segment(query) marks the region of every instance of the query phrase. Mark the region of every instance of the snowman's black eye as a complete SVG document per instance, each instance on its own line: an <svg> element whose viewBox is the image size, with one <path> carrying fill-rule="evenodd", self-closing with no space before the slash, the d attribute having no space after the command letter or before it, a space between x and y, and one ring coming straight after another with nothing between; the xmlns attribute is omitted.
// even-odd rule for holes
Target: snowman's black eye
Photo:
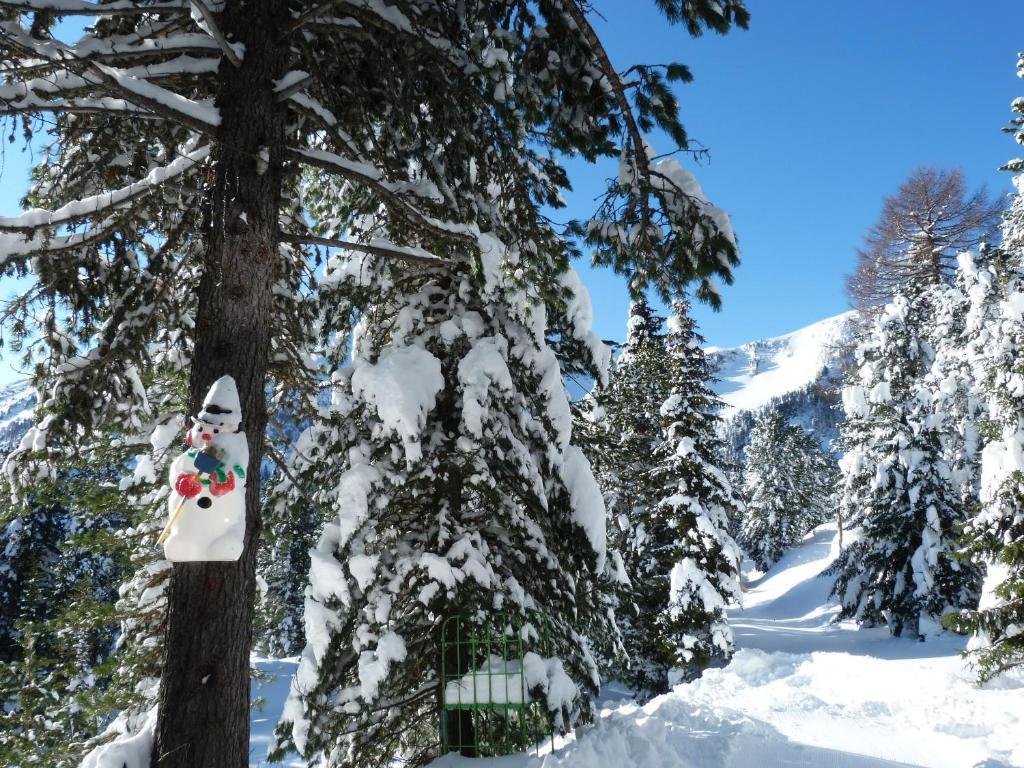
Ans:
<svg viewBox="0 0 1024 768"><path fill-rule="evenodd" d="M213 430L214 434L218 434L219 432L219 430L217 429L215 429Z"/></svg>

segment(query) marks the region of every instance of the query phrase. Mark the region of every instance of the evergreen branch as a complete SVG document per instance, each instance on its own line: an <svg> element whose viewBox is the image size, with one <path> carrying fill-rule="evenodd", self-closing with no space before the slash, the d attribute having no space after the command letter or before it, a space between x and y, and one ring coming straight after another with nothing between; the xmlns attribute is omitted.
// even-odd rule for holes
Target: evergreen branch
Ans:
<svg viewBox="0 0 1024 768"><path fill-rule="evenodd" d="M113 45L91 45L95 41L90 40L88 46L72 46L68 50L76 54L76 60L104 63L118 62L126 60L158 57L162 56L195 54L200 55L219 50L217 44L207 35L189 33L165 39L175 45L160 45L161 39L148 40L146 46L132 46L120 49ZM23 63L19 65L0 69L0 75L7 77L18 76L24 77L42 73L52 73L52 62L48 60L43 62ZM158 45L149 45L150 41Z"/></svg>
<svg viewBox="0 0 1024 768"><path fill-rule="evenodd" d="M30 104L0 105L0 115L40 114L45 113L72 114L129 114L142 119L150 119L159 117L124 100L105 97L97 99L80 99L43 101Z"/></svg>
<svg viewBox="0 0 1024 768"><path fill-rule="evenodd" d="M393 184L383 180L379 170L367 164L349 160L333 153L304 149L288 148L285 153L298 162L316 167L357 183L371 188L399 210L403 214L444 239L459 241L476 248L477 242L471 226L441 221L420 210L406 199L403 193L417 195L416 191L407 187L400 192ZM420 198L431 199L426 195L420 193Z"/></svg>
<svg viewBox="0 0 1024 768"><path fill-rule="evenodd" d="M36 56L75 74L87 85L92 85L92 81L85 75L86 70L100 80L100 84L153 113L206 134L213 134L215 126L219 124L219 114L215 108L202 105L174 92L137 77L131 72L77 56L72 49L56 40L41 41L30 36L23 26L17 23L7 22L0 24L0 37L30 55ZM67 77L63 72L57 72L58 77Z"/></svg>
<svg viewBox="0 0 1024 768"><path fill-rule="evenodd" d="M71 15L119 16L144 15L159 13L189 13L189 7L187 0L166 0L162 2L146 4L125 0L103 4L90 3L85 0L0 0L0 9L6 9L22 13L51 13L64 16Z"/></svg>
<svg viewBox="0 0 1024 768"><path fill-rule="evenodd" d="M214 135L216 126L220 123L219 113L215 107L202 105L186 97L159 86L147 80L134 77L126 71L95 62L89 62L91 69L99 74L106 83L128 100L156 114L210 136Z"/></svg>
<svg viewBox="0 0 1024 768"><path fill-rule="evenodd" d="M282 472L302 498L303 498L322 514L326 520L327 515L323 515L323 508L302 485L298 479L294 476L284 459L269 441L265 441L265 449L268 456L272 461Z"/></svg>
<svg viewBox="0 0 1024 768"><path fill-rule="evenodd" d="M172 276L162 281L157 278L172 249L176 248L181 238L192 223L188 215L182 217L150 259L148 266L139 278L148 273L153 279L149 281L141 279L131 286L127 292L113 303L110 319L105 323L99 334L100 342L97 348L97 357L102 358L118 351L126 345L125 339L133 328L152 318L160 300L166 296L173 284L178 271L182 269L187 260L180 260ZM154 283L156 289L153 295L146 297L145 293L152 288Z"/></svg>
<svg viewBox="0 0 1024 768"><path fill-rule="evenodd" d="M145 178L113 191L102 193L68 203L57 210L34 209L13 217L0 217L0 231L30 233L40 229L63 226L75 220L117 209L134 200L162 187L166 182L183 174L205 161L209 154L209 146L205 145L188 154L180 156L167 165L152 169Z"/></svg>
<svg viewBox="0 0 1024 768"><path fill-rule="evenodd" d="M297 31L316 18L323 12L329 9L339 1L337 0L327 0L329 1L317 5L297 15L289 31Z"/></svg>
<svg viewBox="0 0 1024 768"><path fill-rule="evenodd" d="M278 238L283 242L300 245L307 244L359 252L380 256L386 258L392 258L416 264L435 266L448 264L447 261L422 249L403 246L381 240L376 240L369 243L361 243L354 241L322 237L309 234L293 234L281 232Z"/></svg>
<svg viewBox="0 0 1024 768"><path fill-rule="evenodd" d="M346 18L354 19L364 26L373 27L390 35L401 35L403 39L416 46L418 50L429 54L449 63L461 72L467 67L473 66L473 61L464 51L438 35L425 31L415 30L405 16L401 16L401 24L393 12L385 16L377 9L364 2L360 4L360 0L333 0L313 10L317 12L327 10L330 6L343 3L347 6L344 11ZM302 22L302 26L318 30L335 31L342 25L342 20L321 18L312 15ZM387 9L392 12L395 7L391 6ZM304 17L314 12L303 13Z"/></svg>
<svg viewBox="0 0 1024 768"><path fill-rule="evenodd" d="M211 35L223 52L225 56L232 65L237 68L241 66L241 61L238 54L226 38L219 28L216 22L216 18L214 14L203 0L190 0L192 6L199 10L206 24Z"/></svg>
<svg viewBox="0 0 1024 768"><path fill-rule="evenodd" d="M309 74L283 87L276 89L276 97L279 102L285 101L290 99L310 84L315 82L316 78Z"/></svg>
<svg viewBox="0 0 1024 768"><path fill-rule="evenodd" d="M295 93L289 94L288 99L293 106L297 106L302 114L317 120L327 133L351 156L356 157L359 162L365 162L360 156L357 147L351 137L342 131L335 115L320 102L307 93Z"/></svg>
<svg viewBox="0 0 1024 768"><path fill-rule="evenodd" d="M0 267L9 261L19 257L57 254L101 242L111 236L118 228L113 219L107 218L97 226L86 232L73 234L65 237L46 237L44 232L35 229L26 239L19 239L18 235L11 233L0 234Z"/></svg>
<svg viewBox="0 0 1024 768"><path fill-rule="evenodd" d="M576 25L597 61L603 74L608 81L625 124L632 146L634 163L638 173L644 176L649 175L649 163L645 150L645 142L626 95L626 87L618 72L614 67L606 50L576 0L564 0L564 8ZM645 210L644 221L649 220L649 212Z"/></svg>
<svg viewBox="0 0 1024 768"><path fill-rule="evenodd" d="M88 97L101 84L96 75L86 75L75 73L64 67L54 70L52 63L48 63L45 70L47 75L43 77L34 77L0 86L0 100L22 107L29 107L44 96L60 96L64 98L81 98L72 95L83 91ZM219 65L219 59L195 59L181 55L172 60L123 70L126 75L151 81L179 77L187 71L179 65L186 58L188 74L206 74L215 72ZM87 64L98 63L87 59L79 60Z"/></svg>

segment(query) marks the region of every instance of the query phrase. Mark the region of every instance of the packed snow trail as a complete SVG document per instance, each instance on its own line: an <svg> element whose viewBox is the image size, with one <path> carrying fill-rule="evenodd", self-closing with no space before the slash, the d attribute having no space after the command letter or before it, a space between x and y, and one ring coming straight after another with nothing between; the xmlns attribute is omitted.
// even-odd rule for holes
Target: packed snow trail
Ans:
<svg viewBox="0 0 1024 768"><path fill-rule="evenodd" d="M807 768L877 768L903 766L934 768L1024 768L1024 678L1007 678L980 689L958 655L965 640L945 632L924 641L891 638L884 629L859 630L850 622L834 623L838 608L828 599L832 578L820 575L839 553L835 525L830 523L813 531L766 574L749 573L743 604L729 611L739 650L727 668L707 671L699 681L681 686L641 707L614 686L605 691L599 720L560 742L555 753L476 759L447 756L433 763L432 768ZM265 691L267 706L254 722L253 765L266 765L259 760L287 688L288 661L260 664L277 668L282 676Z"/></svg>
<svg viewBox="0 0 1024 768"><path fill-rule="evenodd" d="M949 656L958 654L964 646L964 639L950 633L941 633L922 643L913 640L892 638L886 629L858 629L853 622L834 623L840 608L828 597L835 578L822 575L839 554L837 525L829 523L808 534L801 545L788 552L768 573L747 582L742 605L730 609L730 624L735 632L737 648L789 653L838 652L889 660ZM748 571L745 576L757 575L758 571Z"/></svg>

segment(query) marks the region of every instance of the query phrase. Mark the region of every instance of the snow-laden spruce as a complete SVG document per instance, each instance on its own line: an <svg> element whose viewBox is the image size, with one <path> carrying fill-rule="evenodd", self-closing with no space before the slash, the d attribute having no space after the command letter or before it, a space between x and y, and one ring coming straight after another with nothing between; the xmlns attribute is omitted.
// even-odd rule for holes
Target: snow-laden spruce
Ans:
<svg viewBox="0 0 1024 768"><path fill-rule="evenodd" d="M579 405L584 417L579 422L581 444L588 451L608 512L608 547L615 570L615 590L610 596L618 605L616 616L625 645L604 661L613 676L627 680L639 691L647 692L665 686L665 669L652 669L643 648L653 631L653 617L642 613L636 599L636 585L627 574L636 574L638 561L642 558L647 536L642 511L657 503L658 491L652 480L657 464L655 449L663 440L660 409L672 390L662 319L642 296L630 305L625 341L609 375L607 386L597 388Z"/></svg>
<svg viewBox="0 0 1024 768"><path fill-rule="evenodd" d="M675 682L696 678L706 667L724 664L734 651L733 636L725 618L725 606L738 597L738 550L726 531L728 516L741 506L720 466L722 445L716 431L719 402L709 388L711 373L686 302L675 303L667 337L661 333L661 322L642 301L632 307L625 349L616 364L607 390L596 395L605 416L597 425L592 451L610 512L614 543L620 548L626 577L620 591L620 622L627 659L613 665L613 673L626 679L642 698L664 692Z"/></svg>
<svg viewBox="0 0 1024 768"><path fill-rule="evenodd" d="M842 429L843 483L840 513L851 530L851 543L837 562L838 577L834 589L842 604L844 616L853 617L867 626L886 625L894 635L918 636L924 625L950 611L976 604L980 579L977 567L956 557L959 528L967 520L967 511L944 448L952 429L952 415L937 408L930 375L935 358L931 334L936 288L908 286L883 308L856 353L856 367L842 397L847 417Z"/></svg>
<svg viewBox="0 0 1024 768"><path fill-rule="evenodd" d="M579 441L588 453L608 511L608 547L621 585L628 581L619 561L622 556L629 558L627 539L631 536L634 511L651 501L651 474L654 468L653 450L661 440L659 409L669 393L670 385L664 341L663 318L657 316L645 298L631 302L625 341L608 377L606 386L599 386L578 404L583 416L578 422ZM630 620L628 610L619 620L628 624Z"/></svg>
<svg viewBox="0 0 1024 768"><path fill-rule="evenodd" d="M1022 376L1020 359L1024 350L1024 250L1012 250L1013 238L1004 238L1003 248L961 259L961 269L972 288L967 324L972 343L966 348L979 398L986 406L980 430L989 436L979 458L978 512L964 529L967 553L986 562L987 569L977 610L966 610L948 619L949 626L973 634L969 649L982 680L1024 663L1024 560L1019 553L1024 536L1024 519L1020 511L1024 505L1024 459L1024 400L1020 386L1013 383ZM1020 215L1019 198L1006 216Z"/></svg>
<svg viewBox="0 0 1024 768"><path fill-rule="evenodd" d="M781 557L783 553L799 542L806 533L832 516L832 501L836 470L834 461L801 426L787 423L780 410L772 409L763 413L752 431L742 475L746 509L742 519L740 542L759 570L765 571Z"/></svg>
<svg viewBox="0 0 1024 768"><path fill-rule="evenodd" d="M726 616L726 605L739 599L740 550L727 532L729 519L743 506L722 468L724 446L717 430L721 403L709 386L714 376L702 347L704 340L690 314L688 301L676 300L668 324L667 346L672 387L668 398L661 407L663 440L656 450L658 464L653 480L661 495L645 522L649 543L645 545L648 568L661 571L667 557L672 564L666 603L662 593L654 593L646 581L641 582L641 611L656 609L656 662L667 667L668 684L695 679L708 667L724 666L734 653L734 637Z"/></svg>
<svg viewBox="0 0 1024 768"><path fill-rule="evenodd" d="M984 245L978 252L963 252L958 257L956 270L950 283L937 285L931 289L932 319L929 333L934 349L934 358L924 381L933 398L932 408L944 424L940 436L943 457L949 467L951 484L958 492L961 504L969 508L977 502L980 482L979 466L982 441L979 426L984 414L984 399L980 391L976 367L980 346L986 343L987 332L978 333L980 314L971 312L972 302L987 305L991 302L993 283L981 278L982 266L992 258L991 249Z"/></svg>
<svg viewBox="0 0 1024 768"><path fill-rule="evenodd" d="M0 600L5 621L0 623L0 684L5 704L0 717L0 764L21 765L40 761L55 768L76 768L86 753L89 766L121 768L105 743L146 725L157 683L159 643L166 606L164 591L169 568L154 545L166 496L159 471L169 459L165 425L157 423L150 435L118 431L103 433L82 445L74 455L62 455L53 477L36 480L27 493L13 494L5 479L0 485L0 518L15 516L0 534ZM158 379L146 388L155 415L168 396L165 380Z"/></svg>
<svg viewBox="0 0 1024 768"><path fill-rule="evenodd" d="M396 755L419 763L437 748L440 630L445 619L460 615L468 625L510 618L523 625L529 650L545 658L543 679L534 680L529 694L542 700L561 727L590 714L590 699L600 683L593 651L614 636L613 618L603 611L598 589L606 566L604 504L586 458L572 443L572 419L559 362L546 339L552 324L538 295L515 285L519 253L488 237L487 252L493 258L480 273L430 273L392 283L385 260L357 257L362 270L376 270L375 284L385 286L362 319L354 343L352 365L339 373L331 409L341 417L333 450L345 450L343 468L327 495L334 512L314 550L305 603L305 647L278 733L281 745L329 765L389 765ZM571 322L590 315L589 300L568 266L560 276L569 303L559 325L589 348L603 350L587 326ZM330 264L327 279L354 280L347 258ZM608 358L579 361L599 376Z"/></svg>
<svg viewBox="0 0 1024 768"><path fill-rule="evenodd" d="M981 454L980 510L966 528L967 551L986 560L988 568L978 609L951 618L950 624L960 630L974 632L969 649L983 681L1007 670L1024 666L1024 173L1024 163L1018 158L1005 167L1018 173L1014 180L1017 191L1003 221L1001 248L986 253L983 258L960 261L971 287L967 325L974 342L969 349L981 396L988 406L984 428L990 438ZM1012 102L1016 116L1010 129L1019 144L1024 144L1024 98ZM1020 55L1017 73L1024 78L1024 54Z"/></svg>

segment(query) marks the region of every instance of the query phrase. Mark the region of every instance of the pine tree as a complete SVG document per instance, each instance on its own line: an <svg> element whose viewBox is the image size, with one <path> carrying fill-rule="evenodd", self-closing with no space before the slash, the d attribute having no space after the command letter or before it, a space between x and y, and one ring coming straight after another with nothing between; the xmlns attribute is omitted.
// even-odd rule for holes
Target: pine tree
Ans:
<svg viewBox="0 0 1024 768"><path fill-rule="evenodd" d="M979 480L980 438L978 426L983 414L983 401L978 396L977 377L974 370L977 350L977 336L969 327L971 296L988 291L979 280L979 267L990 258L987 245L977 252L963 252L958 258L958 266L951 283L930 289L933 318L928 334L935 355L930 370L926 375L925 382L933 398L934 420L943 422L940 433L943 455L951 473L951 483L958 491L961 504L968 509L977 503Z"/></svg>
<svg viewBox="0 0 1024 768"><path fill-rule="evenodd" d="M799 503L803 511L803 519L802 526L805 533L834 518L836 514L836 501L835 494L838 475L838 466L835 458L822 447L816 436L795 423L791 428L791 440L796 460L796 472Z"/></svg>
<svg viewBox="0 0 1024 768"><path fill-rule="evenodd" d="M949 617L949 624L958 631L974 633L967 650L976 663L980 680L987 680L1007 670L1024 667L1024 519L1020 513L1024 503L1024 472L1019 459L1024 441L1024 401L1020 385L1024 355L1024 174L1024 162L1017 158L1004 167L1018 174L1014 180L1018 191L1003 221L1001 248L982 260L962 261L962 269L970 274L973 286L968 326L974 337L972 362L978 367L980 389L989 406L984 427L988 441L982 453L980 508L965 530L967 553L987 561L988 570L978 608ZM1012 105L1017 114L1008 130L1024 145L1024 100L1018 99ZM1024 78L1024 54L1019 55L1018 74Z"/></svg>
<svg viewBox="0 0 1024 768"><path fill-rule="evenodd" d="M740 535L741 545L760 570L765 571L775 563L807 533L827 516L831 487L827 471L829 462L818 445L798 425L790 425L778 410L772 409L762 415L752 431L743 472L743 483L747 506Z"/></svg>
<svg viewBox="0 0 1024 768"><path fill-rule="evenodd" d="M795 477L788 471L791 457L786 454L786 423L781 414L773 409L759 419L751 433L743 471L743 489L746 505L739 540L744 550L760 570L765 571L781 557L802 535L799 509L794 504L796 493Z"/></svg>
<svg viewBox="0 0 1024 768"><path fill-rule="evenodd" d="M663 331L664 319L656 314L645 298L631 302L627 324L627 334L623 353L626 359L636 355L640 349L650 343L659 345L663 344L664 335Z"/></svg>
<svg viewBox="0 0 1024 768"><path fill-rule="evenodd" d="M54 123L25 214L0 218L4 274L30 273L35 281L7 314L17 340L36 334L41 341L36 380L52 405L37 434L40 452L73 450L81 440L113 432L126 415L147 416L146 392L135 379L148 368L153 345L170 344L189 373L188 393L176 410L195 414L212 382L228 374L238 383L249 444L246 546L240 563L173 567L153 755L164 766L241 767L248 755L248 693L268 391L305 393L295 401L302 410L334 370L316 363L351 320L316 280L317 248L335 248L399 262L414 281L420 270L485 274L504 254L488 254L482 233L497 232L522 255L515 278L557 304L560 285L551 282L553 252L541 206L558 205L569 180L558 153L619 157L621 169L591 219L570 228L593 246L595 260L626 274L636 296L650 287L666 298L696 282L699 296L718 305L714 277L729 281L738 256L727 218L705 200L692 176L650 156L644 133L660 127L684 150L688 143L668 81L690 79L686 67L633 66L628 84L615 68L578 2L441 3L415 0L396 6L333 6L295 1L90 3L13 0L4 4L0 24L10 75L0 92L0 114L20 121L26 135ZM749 16L742 2L658 2L665 15L694 33L746 26ZM73 45L53 32L61 12L95 21Z"/></svg>
<svg viewBox="0 0 1024 768"><path fill-rule="evenodd" d="M593 394L602 415L595 429L588 430L587 450L604 497L609 516L609 549L624 559L624 570L630 570L633 554L633 541L643 533L634 531L637 510L652 503L654 496L651 480L655 465L653 450L661 440L659 409L670 393L671 384L662 318L656 315L645 299L631 303L626 336L621 353L612 366L606 386ZM625 605L618 620L625 626L630 623L636 607Z"/></svg>
<svg viewBox="0 0 1024 768"><path fill-rule="evenodd" d="M58 507L26 499L13 501L9 497L0 499L2 529L0 533L0 663L9 663L19 658L23 637L17 626L18 621L42 618L51 602L48 596L56 590L37 587L31 590L38 596L46 596L40 603L31 599L30 585L41 580L48 580L60 555L60 545L66 535L62 510Z"/></svg>
<svg viewBox="0 0 1024 768"><path fill-rule="evenodd" d="M609 513L614 519L623 514L628 520L634 509L643 504L650 494L650 476L654 463L652 452L661 439L659 408L668 395L671 383L667 368L668 358L664 344L663 319L655 314L647 302L642 299L631 304L626 339L608 377L608 384L596 395L603 413L600 426L602 450L594 452L595 469L605 492ZM630 527L624 522L622 528Z"/></svg>
<svg viewBox="0 0 1024 768"><path fill-rule="evenodd" d="M637 690L647 690L648 674L640 645L648 632L631 578L637 575L648 543L643 511L657 503L658 492L652 481L656 467L655 448L662 440L660 408L671 393L672 384L662 318L656 315L645 299L631 303L625 341L608 377L607 386L592 393L593 401L600 410L600 419L587 429L586 447L608 511L608 548L616 574L618 608L616 614L625 645L621 654L605 661L611 675L631 682Z"/></svg>
<svg viewBox="0 0 1024 768"><path fill-rule="evenodd" d="M670 333L665 341L649 345L645 368L647 400L634 398L631 406L644 415L660 396L655 424L644 422L649 431L630 458L643 480L631 506L621 514L627 519L623 556L630 585L627 595L634 608L621 623L629 664L626 677L642 698L667 691L671 684L697 678L706 667L723 665L733 654L733 636L725 618L725 606L738 597L738 550L726 531L728 516L739 504L720 465L723 446L716 432L719 402L710 388L711 373L686 301L676 301L670 321ZM631 322L631 332L639 325Z"/></svg>
<svg viewBox="0 0 1024 768"><path fill-rule="evenodd" d="M10 573L18 581L18 601L7 616L16 630L13 645L0 667L0 690L6 705L0 723L0 763L18 765L41 761L56 768L79 766L83 752L95 745L96 724L114 734L120 725L111 715L138 706L159 661L152 641L162 628L160 592L166 565L157 561L145 538L154 475L134 457L137 446L123 443L119 446L104 445L62 462L61 472L53 479L39 477L25 505L7 528L44 535L33 539L34 546L19 548L20 561Z"/></svg>
<svg viewBox="0 0 1024 768"><path fill-rule="evenodd" d="M966 511L944 452L944 434L950 427L936 410L928 379L935 356L927 335L934 316L934 291L909 287L885 308L857 352L858 369L843 395L847 418L842 432L844 484L841 512L845 524L860 531L836 564L838 575L834 590L842 605L842 615L855 618L867 626L886 624L893 635L919 637L922 618L939 619L944 613L976 602L980 577L975 566L955 559L957 528L966 520Z"/></svg>
<svg viewBox="0 0 1024 768"><path fill-rule="evenodd" d="M547 342L548 325L543 305L500 271L481 279L439 273L394 285L384 302L378 295L359 327L352 366L344 371L334 407L345 416L341 439L350 461L336 484L334 504L340 515L326 529L315 549L305 615L308 642L287 704L278 749L294 748L308 760L331 764L388 766L397 755L416 764L435 754L439 698L438 639L445 620L459 615L468 624L488 624L509 615L525 623L547 668L546 677L529 684L564 728L591 713L589 699L600 682L592 650L614 640L614 628L599 597L605 565L605 508L587 461L571 441L571 414L557 359ZM590 315L574 311L577 302L588 302L569 270L561 280L570 290L567 317ZM566 324L577 337L603 351L587 328ZM606 360L579 361L598 376ZM381 273L375 284L387 285L391 278Z"/></svg>

